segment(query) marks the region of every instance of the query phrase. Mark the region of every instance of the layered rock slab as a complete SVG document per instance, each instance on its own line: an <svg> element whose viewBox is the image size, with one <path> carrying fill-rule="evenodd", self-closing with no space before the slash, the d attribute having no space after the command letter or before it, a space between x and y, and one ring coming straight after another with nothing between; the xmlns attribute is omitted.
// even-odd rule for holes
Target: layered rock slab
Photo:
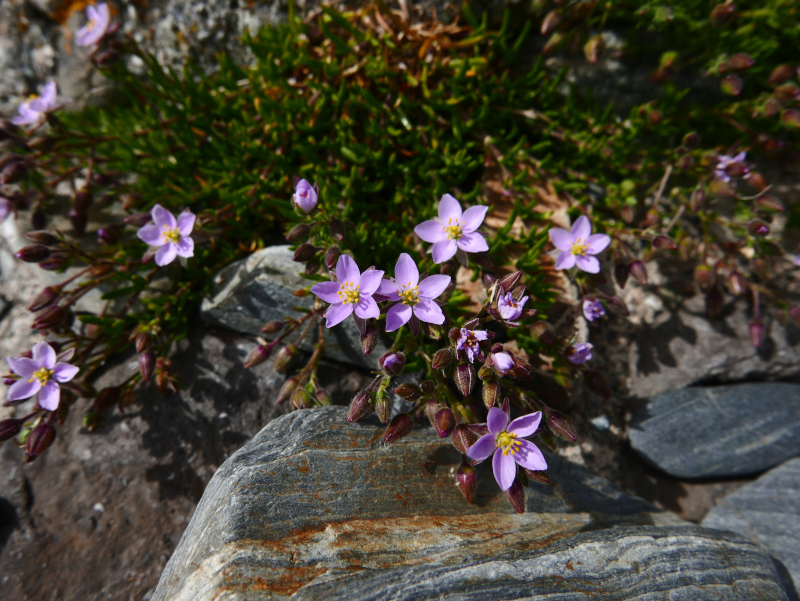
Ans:
<svg viewBox="0 0 800 601"><path fill-rule="evenodd" d="M632 448L647 462L675 477L688 479L734 477L760 473L800 453L800 385L785 383L749 383L727 386L690 388L663 393L650 400L634 418L629 432Z"/></svg>
<svg viewBox="0 0 800 601"><path fill-rule="evenodd" d="M461 455L427 428L419 428L389 447L382 444L383 428L376 422L346 424L344 407L299 411L274 421L218 469L159 583L153 601L193 599L425 599L443 597L462 599L582 599L586 598L633 599L663 598L665 590L675 599L696 598L700 590L713 590L720 599L786 599L771 558L754 544L736 536L699 529L622 492L609 483L556 456L547 455L554 487L534 485L526 490L526 515L515 515L494 482L488 463L480 465L478 496L474 505L467 504L453 483Z"/></svg>

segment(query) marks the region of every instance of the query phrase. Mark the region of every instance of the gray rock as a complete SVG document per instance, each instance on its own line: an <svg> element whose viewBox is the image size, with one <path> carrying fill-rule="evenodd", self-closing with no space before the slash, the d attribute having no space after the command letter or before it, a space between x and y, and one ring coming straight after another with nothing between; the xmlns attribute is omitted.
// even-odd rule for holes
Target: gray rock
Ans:
<svg viewBox="0 0 800 601"><path fill-rule="evenodd" d="M268 247L226 267L215 276L211 296L204 299L201 306L201 316L208 321L243 333L258 335L263 324L272 320L281 320L287 316L300 317L293 307L311 308L316 300L316 296L297 297L292 295L293 291L306 287L311 283L300 275L301 265L292 260L293 254L286 245ZM368 358L361 351L360 335L353 319L348 319L341 324L326 331L327 348L325 354L329 358L372 369L378 368L377 358L387 350L386 344L381 340ZM301 344L301 348L311 352L317 339L316 326ZM297 336L291 336L286 340L294 340Z"/></svg>
<svg viewBox="0 0 800 601"><path fill-rule="evenodd" d="M763 475L754 482L732 493L707 515L701 524L705 527L735 532L764 547L786 570L786 576L795 590L800 589L800 457L785 463Z"/></svg>
<svg viewBox="0 0 800 601"><path fill-rule="evenodd" d="M344 407L298 411L272 422L217 470L153 596L154 601L229 599L538 599L551 598L658 599L696 599L701 588L722 599L786 599L773 562L759 547L736 536L703 530L655 509L559 457L547 455L554 487L534 485L526 490L526 514L514 515L493 480L488 462L478 467L480 483L475 505L468 505L453 484L460 456L448 442L439 440L430 428L419 428L389 447L381 444L382 427L376 422L346 424Z"/></svg>
<svg viewBox="0 0 800 601"><path fill-rule="evenodd" d="M634 417L629 434L633 449L647 462L674 476L681 478L714 478L739 476L760 473L800 453L800 385L784 383L752 383L727 386L691 388L664 393L654 398Z"/></svg>

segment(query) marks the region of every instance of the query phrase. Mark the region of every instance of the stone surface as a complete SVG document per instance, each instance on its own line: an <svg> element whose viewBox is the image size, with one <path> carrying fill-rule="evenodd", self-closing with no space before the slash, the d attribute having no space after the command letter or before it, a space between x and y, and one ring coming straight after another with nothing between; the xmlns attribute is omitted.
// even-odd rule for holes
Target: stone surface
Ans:
<svg viewBox="0 0 800 601"><path fill-rule="evenodd" d="M654 398L634 417L629 433L632 448L646 461L671 475L681 478L720 478L756 474L800 454L800 385L785 383L752 383L727 386L690 388L661 394Z"/></svg>
<svg viewBox="0 0 800 601"><path fill-rule="evenodd" d="M526 490L526 514L515 515L494 482L488 463L480 465L477 503L468 505L455 487L453 475L460 457L449 442L438 439L430 428L419 427L391 446L382 445L382 426L370 421L347 425L343 406L295 412L271 423L217 471L159 583L153 601L229 599L568 599L660 599L696 599L702 589L721 599L787 599L771 558L754 544L732 535L701 530L622 492L606 481L553 455L547 455L554 486L534 485Z"/></svg>
<svg viewBox="0 0 800 601"><path fill-rule="evenodd" d="M705 517L702 523L704 527L735 532L764 547L785 569L784 575L794 588L795 600L800 586L800 458L795 458L764 474L754 482L736 491L727 497Z"/></svg>
<svg viewBox="0 0 800 601"><path fill-rule="evenodd" d="M302 266L292 260L293 253L287 245L266 248L228 266L215 276L212 294L203 300L201 307L201 316L208 321L244 333L257 335L264 324L272 320L281 320L287 316L301 317L300 313L293 310L297 306L312 308L317 298L313 295L298 297L292 295L293 291L309 286L311 282L300 275ZM370 369L378 369L378 359L388 348L384 341L380 340L369 357L365 357L361 349L360 335L353 319L349 318L341 324L326 331L327 348L324 356ZM301 348L312 351L317 338L316 326L301 344ZM297 336L291 336L286 340L294 340Z"/></svg>

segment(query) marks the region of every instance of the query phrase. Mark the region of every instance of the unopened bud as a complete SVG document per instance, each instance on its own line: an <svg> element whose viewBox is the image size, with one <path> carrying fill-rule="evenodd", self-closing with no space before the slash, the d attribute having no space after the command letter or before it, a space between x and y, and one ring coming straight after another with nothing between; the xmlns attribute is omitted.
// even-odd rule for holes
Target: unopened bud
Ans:
<svg viewBox="0 0 800 601"><path fill-rule="evenodd" d="M728 286L731 293L738 296L746 292L747 288L747 284L745 278L738 272L734 272L729 275L728 281Z"/></svg>
<svg viewBox="0 0 800 601"><path fill-rule="evenodd" d="M93 204L93 196L88 190L83 189L77 192L76 192L72 200L72 206L77 212L86 213Z"/></svg>
<svg viewBox="0 0 800 601"><path fill-rule="evenodd" d="M555 30L560 24L562 20L562 16L559 10L554 10L549 13L544 18L539 32L543 35L547 35Z"/></svg>
<svg viewBox="0 0 800 601"><path fill-rule="evenodd" d="M315 258L310 260L306 263L304 272L306 276L311 276L315 274L320 271L321 265L321 261L317 258Z"/></svg>
<svg viewBox="0 0 800 601"><path fill-rule="evenodd" d="M290 404L292 409L296 410L308 408L309 404L309 397L308 393L304 387L297 387L292 393L290 399Z"/></svg>
<svg viewBox="0 0 800 601"><path fill-rule="evenodd" d="M751 235L759 237L765 236L769 234L770 230L769 226L761 220L757 219L752 221L748 225L748 231Z"/></svg>
<svg viewBox="0 0 800 601"><path fill-rule="evenodd" d="M546 43L542 50L542 54L546 56L550 54L563 44L566 38L563 33L556 31L550 37Z"/></svg>
<svg viewBox="0 0 800 601"><path fill-rule="evenodd" d="M85 212L79 211L74 209L69 211L68 217L75 231L78 236L82 236L85 234L88 218Z"/></svg>
<svg viewBox="0 0 800 601"><path fill-rule="evenodd" d="M471 364L463 363L458 365L455 371L454 379L462 395L466 397L470 394L475 383L476 377L475 371Z"/></svg>
<svg viewBox="0 0 800 601"><path fill-rule="evenodd" d="M155 353L148 351L139 354L138 361L140 374L145 382L149 382L155 366L156 358Z"/></svg>
<svg viewBox="0 0 800 601"><path fill-rule="evenodd" d="M135 338L135 344L136 352L139 353L145 352L147 350L152 346L152 335L148 332L139 332Z"/></svg>
<svg viewBox="0 0 800 601"><path fill-rule="evenodd" d="M435 417L438 412L442 407L435 398L430 398L427 402L424 408L424 412L433 427L435 421Z"/></svg>
<svg viewBox="0 0 800 601"><path fill-rule="evenodd" d="M402 413L395 416L390 422L384 434L384 443L392 443L396 441L411 432L413 425L413 421L411 416L405 413Z"/></svg>
<svg viewBox="0 0 800 601"><path fill-rule="evenodd" d="M63 308L56 306L47 309L36 317L32 325L32 329L37 329L44 330L53 328L64 322L68 318L68 313Z"/></svg>
<svg viewBox="0 0 800 601"><path fill-rule="evenodd" d="M782 125L795 129L800 129L800 111L793 109L784 110L781 116L781 121Z"/></svg>
<svg viewBox="0 0 800 601"><path fill-rule="evenodd" d="M793 68L789 65L784 64L777 67L773 70L769 78L769 83L773 85L777 85L782 83L793 77L794 73Z"/></svg>
<svg viewBox="0 0 800 601"><path fill-rule="evenodd" d="M605 42L602 35L596 35L589 39L584 46L584 54L588 62L592 64L598 63L602 57L605 47Z"/></svg>
<svg viewBox="0 0 800 601"><path fill-rule="evenodd" d="M462 454L466 454L468 449L480 438L465 424L458 424L453 431L452 436L452 442L456 449Z"/></svg>
<svg viewBox="0 0 800 601"><path fill-rule="evenodd" d="M297 345L294 343L282 347L277 353L274 361L273 368L277 373L284 373L290 369L296 361L299 355Z"/></svg>
<svg viewBox="0 0 800 601"><path fill-rule="evenodd" d="M648 280L647 271L645 266L642 261L638 260L634 260L629 264L629 268L630 274L634 276L639 283L643 286L647 284Z"/></svg>
<svg viewBox="0 0 800 601"><path fill-rule="evenodd" d="M706 265L701 264L695 268L694 275L695 280L702 291L707 291L714 283L716 279L714 269Z"/></svg>
<svg viewBox="0 0 800 601"><path fill-rule="evenodd" d="M301 223L296 225L285 235L285 239L289 242L292 243L304 241L308 236L310 232L310 228L307 224Z"/></svg>
<svg viewBox="0 0 800 601"><path fill-rule="evenodd" d="M667 250L671 251L676 250L678 246L670 237L663 235L657 235L653 240L653 246L660 250Z"/></svg>
<svg viewBox="0 0 800 601"><path fill-rule="evenodd" d="M436 413L433 424L436 431L440 438L445 438L451 434L456 426L454 413L448 408L442 408Z"/></svg>
<svg viewBox="0 0 800 601"><path fill-rule="evenodd" d="M571 422L567 416L559 411L549 410L547 413L547 424L549 429L554 433L563 439L573 442L577 441L577 434Z"/></svg>
<svg viewBox="0 0 800 601"><path fill-rule="evenodd" d="M501 396L501 387L497 382L493 381L484 382L482 395L483 401L487 409L489 409L495 406L499 403Z"/></svg>
<svg viewBox="0 0 800 601"><path fill-rule="evenodd" d="M534 323L531 329L532 335L545 345L552 346L556 341L555 333L552 327L548 322L543 321L539 321Z"/></svg>
<svg viewBox="0 0 800 601"><path fill-rule="evenodd" d="M755 348L760 348L764 341L766 333L765 327L763 323L760 319L754 319L749 325L749 334L751 342Z"/></svg>
<svg viewBox="0 0 800 601"><path fill-rule="evenodd" d="M24 247L15 253L16 258L22 261L31 263L44 261L50 257L51 251L46 246L40 245L32 245Z"/></svg>
<svg viewBox="0 0 800 601"><path fill-rule="evenodd" d="M728 66L735 71L745 71L752 67L755 61L748 55L744 53L737 53L730 57L727 62Z"/></svg>
<svg viewBox="0 0 800 601"><path fill-rule="evenodd" d="M25 458L26 463L33 461L52 444L56 437L56 429L52 424L45 422L35 427L30 433L27 439Z"/></svg>
<svg viewBox="0 0 800 601"><path fill-rule="evenodd" d="M379 364L385 375L392 376L398 375L403 372L403 368L405 361L405 353L388 351L379 358Z"/></svg>
<svg viewBox="0 0 800 601"><path fill-rule="evenodd" d="M463 460L456 474L456 478L457 486L466 499L468 503L472 504L474 501L477 489L477 476L473 467L464 461Z"/></svg>
<svg viewBox="0 0 800 601"><path fill-rule="evenodd" d="M260 344L253 348L248 354L245 359L243 366L247 369L254 367L266 361L271 356L273 345L264 345Z"/></svg>
<svg viewBox="0 0 800 601"><path fill-rule="evenodd" d="M22 427L24 423L24 419L17 419L11 418L0 421L0 443L11 439L21 432Z"/></svg>
<svg viewBox="0 0 800 601"><path fill-rule="evenodd" d="M124 223L131 226L140 227L145 225L151 221L151 215L148 213L140 213L131 215L124 218Z"/></svg>
<svg viewBox="0 0 800 601"><path fill-rule="evenodd" d="M326 252L324 260L326 267L330 270L334 269L335 265L336 265L338 260L341 255L341 251L338 246L331 246Z"/></svg>
<svg viewBox="0 0 800 601"><path fill-rule="evenodd" d="M628 278L629 272L629 266L625 263L617 263L614 268L614 275L617 282L620 288L624 288Z"/></svg>
<svg viewBox="0 0 800 601"><path fill-rule="evenodd" d="M732 21L735 13L735 4L730 3L716 5L712 10L710 17L711 24L714 26L722 26Z"/></svg>
<svg viewBox="0 0 800 601"><path fill-rule="evenodd" d="M550 483L550 478L546 471L532 470L528 470L527 467L524 471L526 476L531 480L538 483L546 485Z"/></svg>
<svg viewBox="0 0 800 601"><path fill-rule="evenodd" d="M293 257L293 261L297 262L304 263L310 260L314 257L316 253L316 249L312 244L304 243L297 248L295 252Z"/></svg>
<svg viewBox="0 0 800 601"><path fill-rule="evenodd" d="M260 332L267 334L273 334L278 332L282 330L284 326L284 322L280 320L273 320L261 327Z"/></svg>
<svg viewBox="0 0 800 601"><path fill-rule="evenodd" d="M510 274L501 279L499 285L503 293L504 294L513 289L519 280L522 274L521 270Z"/></svg>
<svg viewBox="0 0 800 601"><path fill-rule="evenodd" d="M365 328L365 332L361 337L361 344L362 350L365 356L369 356L372 351L376 346L379 339L379 332L376 326L372 324L368 324Z"/></svg>
<svg viewBox="0 0 800 601"><path fill-rule="evenodd" d="M432 369L436 370L440 370L445 369L451 364L453 357L451 350L448 348L444 348L438 350L433 356L431 364Z"/></svg>
<svg viewBox="0 0 800 601"><path fill-rule="evenodd" d="M520 478L515 478L511 486L505 493L507 500L517 514L523 514L525 511L524 489L519 479Z"/></svg>
<svg viewBox="0 0 800 601"><path fill-rule="evenodd" d="M721 289L717 286L713 286L706 295L706 312L709 318L716 319L721 315L724 304L724 297Z"/></svg>
<svg viewBox="0 0 800 601"><path fill-rule="evenodd" d="M768 211L777 212L781 212L785 210L784 204L774 196L767 194L760 197L756 200L756 204L760 209Z"/></svg>
<svg viewBox="0 0 800 601"><path fill-rule="evenodd" d="M376 396L375 411L381 423L386 424L389 422L391 416L392 404L391 400L384 390L379 390Z"/></svg>
<svg viewBox="0 0 800 601"><path fill-rule="evenodd" d="M39 230L37 231L26 232L25 236L28 240L36 244L47 246L55 246L59 244L59 239L53 234L47 231Z"/></svg>
<svg viewBox="0 0 800 601"><path fill-rule="evenodd" d="M396 394L405 400L413 402L420 398L422 394L421 388L413 384L407 383L399 386L394 389L394 393Z"/></svg>
<svg viewBox="0 0 800 601"><path fill-rule="evenodd" d="M682 143L686 148L691 149L696 148L699 144L700 140L700 136L695 132L688 132L683 138Z"/></svg>
<svg viewBox="0 0 800 601"><path fill-rule="evenodd" d="M341 242L343 241L345 234L345 228L343 223L338 219L332 219L330 225L330 234L336 241Z"/></svg>
<svg viewBox="0 0 800 601"><path fill-rule="evenodd" d="M13 184L19 182L26 176L28 169L25 163L19 160L10 161L5 164L0 171L0 184Z"/></svg>
<svg viewBox="0 0 800 601"><path fill-rule="evenodd" d="M28 310L32 312L36 312L50 305L59 298L60 291L60 287L48 286L41 291L35 298L32 303L28 306Z"/></svg>
<svg viewBox="0 0 800 601"><path fill-rule="evenodd" d="M792 102L800 95L800 89L792 83L788 83L777 87L773 93L775 99L780 103L784 105L790 104Z"/></svg>
<svg viewBox="0 0 800 601"><path fill-rule="evenodd" d="M276 404L281 404L284 400L288 399L297 387L300 379L296 376L292 376L294 377L289 378L284 382L279 390L278 395L276 399Z"/></svg>
<svg viewBox="0 0 800 601"><path fill-rule="evenodd" d="M695 189L690 196L689 205L690 212L697 213L703 204L706 198L706 194L704 190L700 189Z"/></svg>
<svg viewBox="0 0 800 601"><path fill-rule="evenodd" d="M362 390L355 395L351 401L347 417L347 422L357 422L363 419L375 411L369 395L366 391Z"/></svg>
<svg viewBox="0 0 800 601"><path fill-rule="evenodd" d="M734 198L736 195L736 190L732 187L730 183L716 179L711 181L708 187L709 192L713 197L724 198Z"/></svg>

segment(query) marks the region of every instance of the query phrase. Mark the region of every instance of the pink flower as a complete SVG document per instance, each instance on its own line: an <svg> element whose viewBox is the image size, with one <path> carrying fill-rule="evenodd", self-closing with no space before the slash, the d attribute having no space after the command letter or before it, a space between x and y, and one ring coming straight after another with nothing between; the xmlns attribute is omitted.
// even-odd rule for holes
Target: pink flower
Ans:
<svg viewBox="0 0 800 601"><path fill-rule="evenodd" d="M585 216L580 216L569 231L559 228L551 228L549 232L550 240L560 252L556 260L555 267L558 270L570 269L577 264L578 268L588 273L600 273L600 261L595 257L589 255L596 255L602 252L609 245L611 240L609 236L604 234L591 234L592 230L591 221Z"/></svg>
<svg viewBox="0 0 800 601"><path fill-rule="evenodd" d="M593 322L605 316L606 312L604 307L601 302L595 299L584 299L583 304L583 313L585 317L589 322Z"/></svg>
<svg viewBox="0 0 800 601"><path fill-rule="evenodd" d="M535 433L541 420L541 412L537 412L520 417L509 423L509 416L501 409L492 406L488 411L487 422L489 433L484 435L467 450L467 456L477 462L481 462L493 454L493 471L500 488L505 491L512 487L517 471L516 464L533 471L547 470L547 464L540 450L530 441L522 439Z"/></svg>
<svg viewBox="0 0 800 601"><path fill-rule="evenodd" d="M488 334L486 331L474 330L469 330L462 327L460 336L457 342L457 350L464 350L470 362L473 362L476 355L481 361L483 357L479 343L488 339Z"/></svg>
<svg viewBox="0 0 800 601"><path fill-rule="evenodd" d="M444 194L438 206L439 215L437 219L426 221L415 227L414 231L423 240L433 244L432 253L434 263L441 263L450 259L455 255L458 249L472 253L488 251L489 247L483 236L475 231L483 222L488 206L472 206L462 213L461 204L451 194Z"/></svg>
<svg viewBox="0 0 800 601"><path fill-rule="evenodd" d="M515 320L521 316L524 307L529 297L527 296L522 297L519 301L514 300L512 293L508 292L505 296L500 296L497 302L497 308L500 315L504 320L509 321Z"/></svg>
<svg viewBox="0 0 800 601"><path fill-rule="evenodd" d="M55 411L58 407L60 399L60 389L59 384L71 381L80 369L65 362L56 362L59 357L67 361L73 356L74 348L57 357L54 349L44 341L34 346L32 353L32 358L21 357L7 358L6 361L13 372L19 375L21 379L11 385L7 393L7 402L23 400L38 393L38 403L41 408L50 411Z"/></svg>
<svg viewBox="0 0 800 601"><path fill-rule="evenodd" d="M150 211L154 224L146 225L139 229L137 236L144 242L152 247L158 247L155 257L156 265L163 266L169 264L178 256L184 258L193 257L194 241L190 237L195 221L196 216L187 210L181 213L176 220L173 214L158 204Z"/></svg>
<svg viewBox="0 0 800 601"><path fill-rule="evenodd" d="M512 355L505 351L503 351L491 354L492 364L497 371L502 374L514 368L516 363Z"/></svg>
<svg viewBox="0 0 800 601"><path fill-rule="evenodd" d="M306 214L310 213L316 206L318 202L318 195L316 189L310 185L308 181L302 178L296 185L295 193L292 198L292 203L299 208Z"/></svg>
<svg viewBox="0 0 800 601"><path fill-rule="evenodd" d="M379 316L380 312L373 295L380 286L384 271L369 269L362 274L353 259L347 255L341 255L336 265L336 278L339 282L320 282L311 287L311 292L324 301L332 304L326 313L326 327L330 328L340 323L352 313L362 319L374 318Z"/></svg>
<svg viewBox="0 0 800 601"><path fill-rule="evenodd" d="M87 6L86 11L86 15L89 20L86 25L76 32L76 43L81 47L92 46L98 44L108 30L110 23L110 12L107 3L103 2L95 6Z"/></svg>
<svg viewBox="0 0 800 601"><path fill-rule="evenodd" d="M592 354L593 344L584 342L582 343L576 343L567 349L567 360L576 365L582 364L592 359Z"/></svg>
<svg viewBox="0 0 800 601"><path fill-rule="evenodd" d="M32 95L18 107L18 115L11 120L14 125L30 125L36 123L41 120L46 112L51 110L56 107L57 88L55 82L50 81L43 86L40 96Z"/></svg>
<svg viewBox="0 0 800 601"><path fill-rule="evenodd" d="M451 276L441 275L432 275L419 282L419 271L413 259L407 253L403 253L399 256L395 269L395 281L383 280L380 285L377 294L391 301L399 301L391 307L387 313L386 326L386 332L395 331L411 319L412 314L422 321L438 325L443 324L445 320L443 312L434 299L438 298L448 286L451 280Z"/></svg>
<svg viewBox="0 0 800 601"><path fill-rule="evenodd" d="M744 163L746 156L746 151L743 151L734 156L722 155L718 156L718 162L715 168L715 177L720 180L726 182L730 182L731 178L728 172L731 170L740 171L746 180L749 176L749 169Z"/></svg>

